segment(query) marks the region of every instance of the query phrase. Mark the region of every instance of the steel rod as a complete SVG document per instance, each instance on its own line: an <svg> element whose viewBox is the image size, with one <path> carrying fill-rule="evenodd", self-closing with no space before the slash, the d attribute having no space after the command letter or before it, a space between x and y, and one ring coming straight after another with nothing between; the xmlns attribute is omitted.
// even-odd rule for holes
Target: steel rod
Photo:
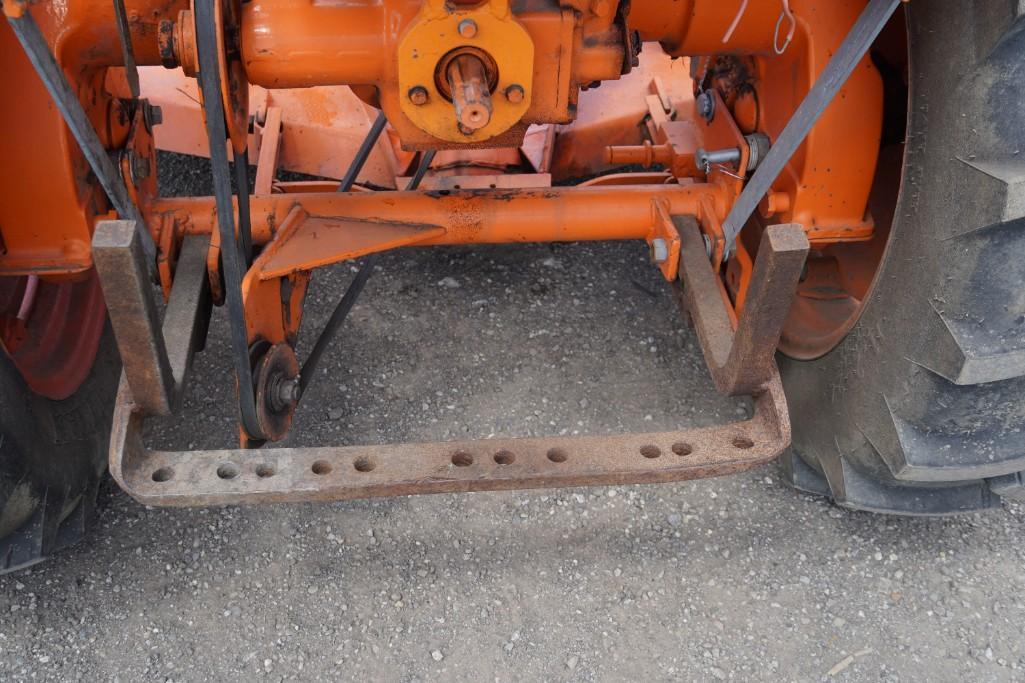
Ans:
<svg viewBox="0 0 1025 683"><path fill-rule="evenodd" d="M387 124L387 118L382 110L377 116L371 127L356 153L337 189L338 192L346 192L350 191L376 143Z"/></svg>
<svg viewBox="0 0 1025 683"><path fill-rule="evenodd" d="M140 83L138 69L131 40L130 27L124 0L113 0L115 16L123 55L126 78L132 97L138 101L140 95Z"/></svg>
<svg viewBox="0 0 1025 683"><path fill-rule="evenodd" d="M239 152L234 152L234 166L239 224L238 229L239 247L243 262L248 269L253 257L252 242L251 215L249 197L249 169L248 148Z"/></svg>
<svg viewBox="0 0 1025 683"><path fill-rule="evenodd" d="M359 297L377 262L380 253L376 252L366 257L357 274L339 302L317 340L310 354L301 369L299 387L301 396L312 379L322 356ZM435 151L431 150L424 153L416 171L406 186L407 191L417 189L434 158ZM384 117L379 115L378 121Z"/></svg>

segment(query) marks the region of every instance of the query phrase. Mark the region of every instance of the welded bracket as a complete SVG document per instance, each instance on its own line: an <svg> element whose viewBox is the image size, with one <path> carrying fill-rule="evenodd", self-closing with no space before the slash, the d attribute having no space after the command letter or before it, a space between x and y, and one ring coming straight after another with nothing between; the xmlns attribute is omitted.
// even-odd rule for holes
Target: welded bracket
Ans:
<svg viewBox="0 0 1025 683"><path fill-rule="evenodd" d="M728 395L742 395L754 392L778 375L774 359L775 351L801 275L810 245L805 232L799 224L769 225L763 234L755 262L746 300L735 331L728 313L726 295L719 278L708 260L703 239L696 220L688 216L675 216L674 220L682 242L680 276L682 291L680 302L692 318L709 370L719 391Z"/></svg>

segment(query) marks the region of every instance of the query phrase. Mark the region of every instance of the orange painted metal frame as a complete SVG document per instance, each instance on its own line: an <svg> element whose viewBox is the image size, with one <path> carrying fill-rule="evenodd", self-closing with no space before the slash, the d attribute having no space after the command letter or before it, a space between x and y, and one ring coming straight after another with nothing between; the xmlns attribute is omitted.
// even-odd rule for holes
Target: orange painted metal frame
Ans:
<svg viewBox="0 0 1025 683"><path fill-rule="evenodd" d="M241 78L272 88L250 90L253 152L260 163L252 206L254 242L267 246L243 281L250 338L295 343L309 271L326 264L397 246L566 240L663 239L669 252L658 264L666 278L675 278L680 244L671 216L695 215L717 258L724 248L720 223L743 185L750 150L744 135L755 132L777 135L864 6L864 0L791 0L797 32L782 54L773 54L774 29L780 6L775 0L751 1L738 17L736 4L699 0L632 0L628 13L614 0L568 0L557 9L528 8L498 19L524 27L533 43L532 75L527 112L510 130L471 148L424 132L434 126L412 121L399 87L403 42L425 19L421 0L384 0L379 3L312 3L307 0L254 0L241 7ZM50 278L85 277L92 265L89 243L94 222L110 215L109 205L6 24L0 26L0 67L20 94L0 109L0 214L0 275L40 274ZM871 238L874 223L865 208L877 159L882 113L882 86L867 57L793 158L765 203L764 221L801 223L816 247ZM117 69L122 59L111 2L98 0L68 3L63 14L11 0L4 11L32 11L106 147L120 153L125 177L132 179L128 150L155 170L154 143L138 112L131 113ZM173 279L176 254L185 233L212 234L209 267L215 297L219 288L217 232L212 198L157 199L154 174L127 183L159 248L158 272L166 294ZM394 187L416 157L408 150L444 147L422 192L332 193L329 185L286 185L273 182L279 166L337 178L373 114L367 103L382 106L394 126L375 152L364 178L381 187ZM189 0L126 0L136 62L157 68L188 52ZM193 83L180 88L174 79L145 81L167 107L165 122L155 130L156 145L199 154L205 150ZM670 173L609 177L574 189L544 188L551 180L607 170L606 144L639 144L648 138L644 161L663 163ZM737 310L744 304L758 225L739 247L726 278ZM658 40L670 55L715 55L735 66L723 72L710 57L672 62L649 45L634 76L594 89L633 67L633 31L644 40ZM698 169L693 161L697 149L739 148L737 168ZM710 90L718 114L705 122L697 113L691 85ZM494 176L521 165L536 172L501 180ZM326 86L302 91L280 90L282 86ZM434 11L456 11L433 2ZM494 188L465 192L467 186Z"/></svg>
<svg viewBox="0 0 1025 683"><path fill-rule="evenodd" d="M269 113L272 108L280 110L282 125L280 132L280 168L309 175L337 178L342 176L377 113L346 87L315 87L297 90L270 90L251 85L249 97L254 126L249 136L250 159L255 162L261 152ZM180 68L169 70L159 66L149 66L140 69L142 96L163 110L163 123L154 130L157 147L161 150L208 157L208 145L202 115L198 85L195 78L186 77ZM381 187L394 187L395 168L404 168L410 159L400 160L388 139L382 139L376 146L361 174L360 179Z"/></svg>
<svg viewBox="0 0 1025 683"><path fill-rule="evenodd" d="M618 78L627 60L624 27L617 23L616 3L610 0L582 1L536 6L509 16L506 0L494 0L496 16L507 15L475 36L452 37L460 16L476 16L493 1L465 5L427 0L387 0L371 3L312 3L307 0L255 0L245 5L242 24L243 59L251 82L271 89L345 84L360 87L359 92L383 108L407 149L456 147L466 143L428 133L442 127L442 119L433 117L427 124L414 122L406 98L409 87L402 74L419 67L419 56L438 44L460 43L499 53L515 33L524 31L538 58L522 63L517 56L509 56L498 72L525 70L529 76L525 111L519 124L493 137L473 135L472 142L486 142L493 146L508 146L521 138L528 123L570 123L576 108L579 88L593 82ZM430 116L452 118L451 107L441 107ZM437 19L447 11L456 16L449 24ZM529 60L526 49L519 52ZM433 92L432 83L423 84Z"/></svg>
<svg viewBox="0 0 1025 683"><path fill-rule="evenodd" d="M445 235L430 235L420 245L643 239L655 222L653 201L667 201L670 214L700 214L700 204L707 203L718 218L724 218L727 207L726 192L715 184L690 183L681 185L674 184L565 187L529 189L469 191L355 192L347 193L319 192L262 195L251 198L253 244L268 244L294 207L300 207L313 218L356 222L361 229L372 234L382 226L400 225L442 227ZM177 224L185 234L209 234L215 225L213 197L156 198L151 206L152 213ZM342 253L340 259L333 258L337 243L320 241L314 251L319 259L341 260L379 249ZM352 225L344 225L330 233L360 232Z"/></svg>
<svg viewBox="0 0 1025 683"><path fill-rule="evenodd" d="M0 215L4 242L0 260L0 274L44 273L55 274L83 273L92 264L87 245L93 221L107 213L106 200L90 180L87 168L37 80L4 25L0 30L6 60L15 60L4 72L21 79L18 92L24 93L0 113L6 130L51 128L52 135L33 136L32 148L25 148L25 136L2 136L3 168L6 192ZM753 124L771 136L779 130L863 5L863 0L792 0L799 31L783 56L771 55L777 2L751 2L727 43L715 39L735 18L735 8L705 0L686 0L669 5L653 0L632 2L627 25L646 39L657 39L674 54L731 53L752 55L752 82L759 104ZM814 243L869 237L872 224L864 209L875 163L880 126L881 85L867 58L799 151L776 188L781 195L773 204L783 208L771 219L805 224ZM309 74L301 84L348 81L358 84L371 77L351 78L324 69L347 62L334 54L321 58L338 44L333 38L314 39L333 25L327 6L289 0L266 0L246 4L242 24L248 79L273 85L294 84L285 74ZM105 69L122 62L111 4L102 0L83 0L70 5L59 21L40 4L31 10L51 40L54 52L79 90L105 143L114 149L126 145L130 120L120 113L120 101L106 89ZM611 30L615 3L598 2L579 7L581 21L570 33L551 33L552 47L539 50L542 55L564 55L580 76L615 78L609 62L613 53L604 43L584 40ZM374 76L373 64L392 59L385 47L420 8L416 0L396 0L385 12L387 26L376 19L346 24L343 30L328 32L364 52L360 72ZM127 1L136 60L143 65L161 64L160 41L164 24L178 22L188 0L173 0L156 5L150 0ZM536 47L548 20L562 27L565 17L547 18L527 13L519 19L537 28ZM537 57L536 72L552 72L550 57ZM563 85L544 86L542 73L536 89L563 93ZM555 144L554 168L569 148ZM321 150L306 148L299 155L314 160ZM52 150L39 149L39 139L57 144ZM381 103L394 109L384 88ZM575 88L571 88L570 105L578 101ZM304 42L291 49L287 40ZM63 198L52 194L63 186ZM320 70L311 67L315 55ZM569 57L564 45L574 46Z"/></svg>
<svg viewBox="0 0 1025 683"><path fill-rule="evenodd" d="M83 277L92 265L90 242L94 221L108 216L109 203L95 182L83 156L5 20L0 22L0 67L6 92L17 94L6 98L0 110L0 241L0 275L38 274L49 277ZM29 10L18 0L4 2L4 13L13 14L30 10L73 86L103 143L112 150L126 146L131 119L120 100L110 95L105 87L106 68L123 63L112 3L106 0L80 0L61 4L58 12L45 3L33 4ZM150 0L126 0L137 61L142 64L160 64L156 38L160 19L175 14L187 5L187 0L162 0L156 13Z"/></svg>
<svg viewBox="0 0 1025 683"><path fill-rule="evenodd" d="M301 317L303 298L312 270L329 264L403 246L560 241L644 239L663 238L669 245L669 257L659 265L667 279L675 279L679 258L679 237L670 217L674 215L698 215L711 210L717 223L725 217L728 192L719 184L691 183L673 184L474 191L440 191L271 194L251 197L252 242L267 245L242 282L249 342L294 343ZM158 199L152 205L153 211L190 234L215 234L213 197Z"/></svg>

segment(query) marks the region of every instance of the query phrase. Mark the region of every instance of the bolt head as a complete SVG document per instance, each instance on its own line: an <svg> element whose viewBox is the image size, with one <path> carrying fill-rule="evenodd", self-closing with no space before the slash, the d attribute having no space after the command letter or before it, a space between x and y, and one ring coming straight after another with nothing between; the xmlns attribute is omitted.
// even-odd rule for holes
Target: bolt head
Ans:
<svg viewBox="0 0 1025 683"><path fill-rule="evenodd" d="M422 106L426 104L428 100L428 92L426 88L422 86L415 86L410 88L407 94L411 103L417 106Z"/></svg>
<svg viewBox="0 0 1025 683"><path fill-rule="evenodd" d="M715 104L711 94L707 91L700 92L696 99L696 103L699 115L707 121L711 121L714 117L715 111Z"/></svg>
<svg viewBox="0 0 1025 683"><path fill-rule="evenodd" d="M162 110L160 106L150 104L149 102L145 102L143 111L144 121L147 126L151 128L154 126L162 124L163 120Z"/></svg>
<svg viewBox="0 0 1025 683"><path fill-rule="evenodd" d="M466 38L472 38L476 36L478 31L477 24L471 19L467 18L460 21L458 25L458 32L461 37Z"/></svg>
<svg viewBox="0 0 1025 683"><path fill-rule="evenodd" d="M650 252L652 261L657 264L661 264L667 261L669 256L668 247L666 242L663 238L654 238L650 243Z"/></svg>
<svg viewBox="0 0 1025 683"><path fill-rule="evenodd" d="M506 98L510 103L517 104L523 101L525 94L523 87L518 84L512 84L506 88L505 93Z"/></svg>

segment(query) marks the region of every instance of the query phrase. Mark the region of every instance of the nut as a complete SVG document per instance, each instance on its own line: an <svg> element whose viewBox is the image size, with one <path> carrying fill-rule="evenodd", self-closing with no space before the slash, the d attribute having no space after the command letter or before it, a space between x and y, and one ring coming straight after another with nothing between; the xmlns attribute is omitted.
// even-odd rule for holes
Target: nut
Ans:
<svg viewBox="0 0 1025 683"><path fill-rule="evenodd" d="M505 97L510 103L517 104L523 101L525 94L523 87L518 84L512 84L505 89Z"/></svg>
<svg viewBox="0 0 1025 683"><path fill-rule="evenodd" d="M298 403L300 396L300 378L296 377L289 380L281 382L278 386L278 399L281 404L286 405L292 405Z"/></svg>
<svg viewBox="0 0 1025 683"><path fill-rule="evenodd" d="M650 252L652 261L657 264L661 264L668 260L669 255L667 242L662 238L654 238L650 243Z"/></svg>
<svg viewBox="0 0 1025 683"><path fill-rule="evenodd" d="M471 19L467 18L460 21L458 25L458 32L461 37L466 38L472 38L476 36L478 31L478 28L475 22Z"/></svg>
<svg viewBox="0 0 1025 683"><path fill-rule="evenodd" d="M749 146L749 156L747 170L752 171L756 169L764 159L770 148L770 140L765 134L755 133L756 134L746 135L745 138Z"/></svg>
<svg viewBox="0 0 1025 683"><path fill-rule="evenodd" d="M705 120L710 122L714 118L715 112L715 102L710 92L708 91L703 91L697 95L696 101L697 109L700 116Z"/></svg>
<svg viewBox="0 0 1025 683"><path fill-rule="evenodd" d="M428 99L428 92L426 88L418 85L410 88L407 94L411 103L417 106L421 106L427 103Z"/></svg>

